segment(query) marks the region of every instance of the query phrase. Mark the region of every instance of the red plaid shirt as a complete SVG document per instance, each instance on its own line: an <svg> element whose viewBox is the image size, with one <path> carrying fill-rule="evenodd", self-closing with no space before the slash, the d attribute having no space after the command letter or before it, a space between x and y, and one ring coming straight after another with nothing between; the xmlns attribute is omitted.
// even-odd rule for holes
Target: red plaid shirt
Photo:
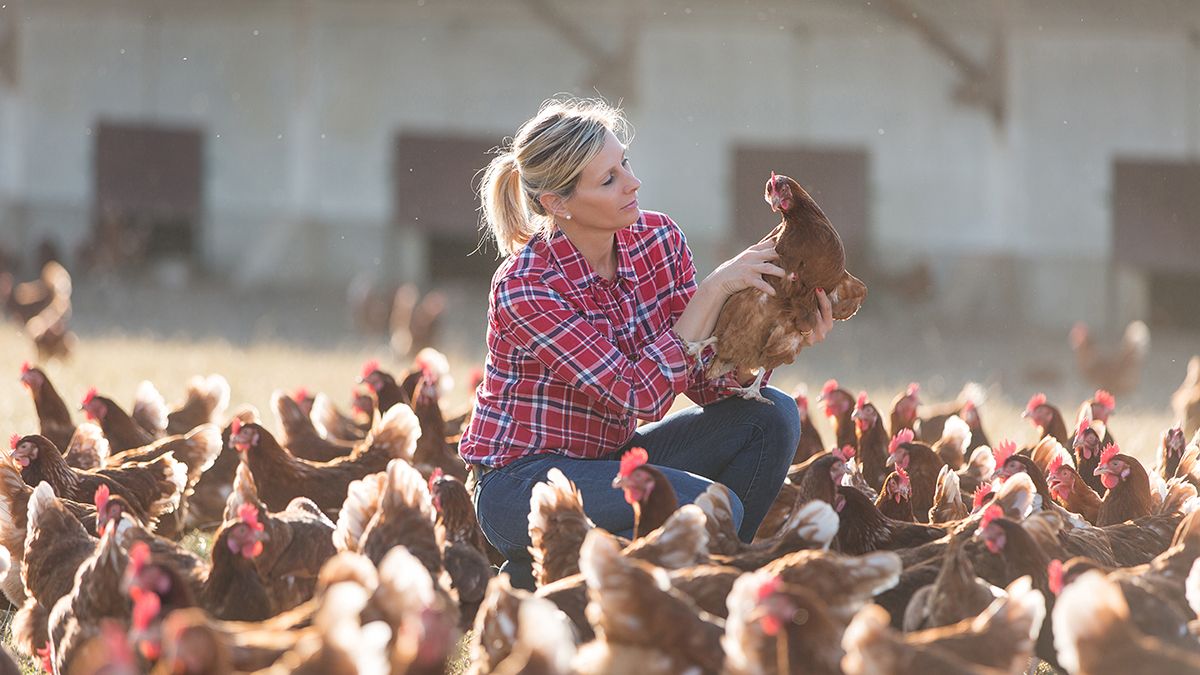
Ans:
<svg viewBox="0 0 1200 675"><path fill-rule="evenodd" d="M547 238L536 236L519 254L502 263L493 278L489 303L485 372L469 427L458 448L466 462L498 468L529 454L556 453L578 458L596 458L609 454L630 440L639 420L661 420L681 392L701 406L730 396L729 387L738 385L732 373L707 381L702 373L712 354L710 349L699 359L687 357L684 345L671 329L696 290L694 262L681 229L665 214L643 211L638 222L616 233L617 273L612 282L599 276L565 235L557 230Z"/></svg>

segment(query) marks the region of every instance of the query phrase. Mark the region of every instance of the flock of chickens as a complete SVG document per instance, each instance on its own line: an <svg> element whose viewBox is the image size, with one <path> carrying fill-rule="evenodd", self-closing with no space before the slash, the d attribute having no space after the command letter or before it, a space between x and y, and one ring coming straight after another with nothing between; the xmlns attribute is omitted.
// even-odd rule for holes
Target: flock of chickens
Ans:
<svg viewBox="0 0 1200 675"><path fill-rule="evenodd" d="M426 349L397 377L369 362L361 372L362 393L345 414L322 394L275 392L276 433L249 406L228 414L229 386L220 375L192 379L185 402L171 409L148 381L128 408L92 389L78 406L88 420L79 422L43 370L27 364L20 373L41 421L38 434L14 435L0 468L0 587L14 607L12 646L54 673L439 673L468 664L470 673L1022 673L1042 662L1068 673L1200 672L1200 644L1194 628L1200 606L1200 436L1194 416L1165 431L1152 468L1120 450L1108 421L1116 400L1103 390L1083 404L1073 426L1040 394L1024 410L1041 441L1029 448L986 439L976 395L934 407L921 405L918 385L898 394L888 412L830 380L818 399L837 437L824 442L808 417L808 398L796 395L804 432L788 480L752 544L737 539L726 489L716 484L693 504L680 506L667 481L634 449L613 479L639 514L634 541L624 541L591 525L575 486L555 470L533 491L529 523L538 590L526 593L493 572L499 556L482 537L455 442L470 412L448 417L439 404L449 365L441 354ZM1174 402L1200 401L1200 358ZM213 533L207 555L196 554L196 530ZM7 658L0 673L19 672Z"/></svg>

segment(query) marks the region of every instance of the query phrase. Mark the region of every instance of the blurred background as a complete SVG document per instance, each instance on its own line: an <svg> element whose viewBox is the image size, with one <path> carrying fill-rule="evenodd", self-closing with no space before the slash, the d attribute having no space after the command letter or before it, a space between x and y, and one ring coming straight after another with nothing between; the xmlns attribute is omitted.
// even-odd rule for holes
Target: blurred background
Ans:
<svg viewBox="0 0 1200 675"><path fill-rule="evenodd" d="M1097 373L1096 359L1135 356L1132 384L1112 387L1167 421L1168 402L1200 337L1200 3L1189 0L726 0L252 0L0 0L0 246L15 285L37 279L46 260L61 261L71 278L50 277L39 288L69 292L71 305L29 327L11 323L10 335L50 331L40 356L53 359L68 329L81 347L75 364L108 360L82 345L133 339L139 358L213 343L241 349L286 344L312 355L385 355L400 361L425 344L437 345L465 369L483 359L487 282L497 263L495 247L481 244L475 182L497 146L556 92L602 97L624 107L637 132L630 151L644 207L667 212L683 226L703 276L778 222L762 200L762 186L772 170L796 177L824 208L846 242L849 269L871 287L862 312L775 379L785 385L839 376L858 387L894 388L919 379L934 396L950 397L969 379L1020 399L1043 389L1075 401L1128 372ZM11 337L12 360L40 354Z"/></svg>

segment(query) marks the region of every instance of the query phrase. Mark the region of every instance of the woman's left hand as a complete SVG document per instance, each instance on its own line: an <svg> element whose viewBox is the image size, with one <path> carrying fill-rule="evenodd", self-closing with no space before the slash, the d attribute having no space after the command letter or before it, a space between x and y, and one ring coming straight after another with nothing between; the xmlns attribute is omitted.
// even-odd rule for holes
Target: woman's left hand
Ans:
<svg viewBox="0 0 1200 675"><path fill-rule="evenodd" d="M824 289L817 289L816 292L818 303L819 317L816 323L803 338L802 343L805 347L811 346L819 343L823 341L833 326L832 308L831 303Z"/></svg>

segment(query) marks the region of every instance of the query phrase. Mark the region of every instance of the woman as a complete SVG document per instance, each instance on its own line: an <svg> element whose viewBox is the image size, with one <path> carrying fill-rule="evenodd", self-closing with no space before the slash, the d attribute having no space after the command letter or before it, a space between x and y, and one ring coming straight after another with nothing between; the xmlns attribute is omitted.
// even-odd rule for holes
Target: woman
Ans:
<svg viewBox="0 0 1200 675"><path fill-rule="evenodd" d="M641 184L633 172L620 137L626 127L620 112L598 101L550 100L520 128L509 149L496 157L486 169L480 191L485 217L505 259L492 279L488 316L486 369L471 422L459 450L476 475L475 507L485 536L509 560L504 567L515 587L533 588L527 527L532 488L555 466L580 488L587 514L600 527L629 537L634 521L632 509L612 486L622 453L633 446L647 449L650 462L666 475L683 503L690 503L716 480L737 494L732 503L740 537L749 542L779 491L799 438L798 412L790 397L774 387L761 390L774 406L731 396L754 379L749 371L707 380L702 373L713 349L699 347L712 332L725 298L746 287L775 294L763 275L783 276L771 244L754 244L697 284L692 258L681 229L665 214L640 210L636 195ZM828 300L819 293L822 318L806 341L810 345L822 341L833 323ZM663 417L682 392L698 405Z"/></svg>

